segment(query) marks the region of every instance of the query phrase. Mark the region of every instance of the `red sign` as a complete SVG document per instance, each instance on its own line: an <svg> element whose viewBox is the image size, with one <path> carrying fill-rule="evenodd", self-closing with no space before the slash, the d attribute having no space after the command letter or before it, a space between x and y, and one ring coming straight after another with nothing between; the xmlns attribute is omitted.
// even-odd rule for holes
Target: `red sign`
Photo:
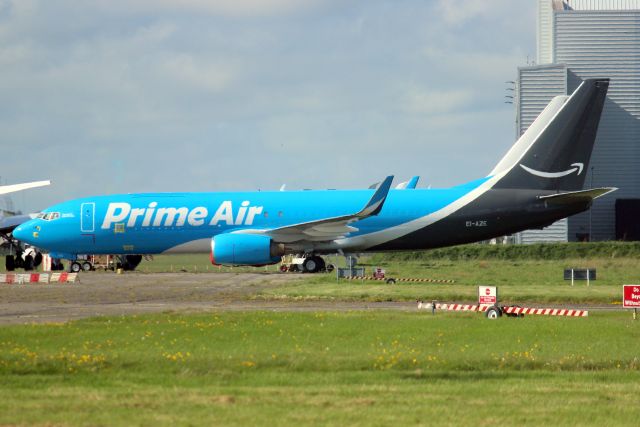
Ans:
<svg viewBox="0 0 640 427"><path fill-rule="evenodd" d="M623 308L640 308L640 285L623 285Z"/></svg>
<svg viewBox="0 0 640 427"><path fill-rule="evenodd" d="M375 268L374 272L373 277L377 279L384 279L385 277L385 270L381 268Z"/></svg>

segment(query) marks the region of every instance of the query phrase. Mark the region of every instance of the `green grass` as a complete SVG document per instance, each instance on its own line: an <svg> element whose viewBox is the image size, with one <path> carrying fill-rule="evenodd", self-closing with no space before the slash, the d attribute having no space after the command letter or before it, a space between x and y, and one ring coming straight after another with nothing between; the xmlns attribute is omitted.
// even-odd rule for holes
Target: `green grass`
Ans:
<svg viewBox="0 0 640 427"><path fill-rule="evenodd" d="M477 301L477 284L498 285L500 300L506 303L579 303L620 304L622 284L636 283L640 280L637 260L632 258L595 258L591 259L547 260L522 260L510 261L497 259L457 261L440 260L424 261L388 261L376 264L370 261L364 265L369 275L375 265L384 267L388 277L455 279L455 284L407 283L399 282L393 286L382 282L337 280L335 275L318 275L276 288L265 289L256 297L269 299L288 298L311 299L341 299L374 301L409 300ZM576 281L573 287L563 279L563 270L570 267L581 268L597 268L597 279L588 287L585 281Z"/></svg>
<svg viewBox="0 0 640 427"><path fill-rule="evenodd" d="M296 423L332 425L483 424L505 423L560 425L635 425L640 413L636 398L640 390L640 323L634 323L629 313L597 313L581 319L533 317L490 321L477 314L442 314L379 312L327 313L262 313L170 314L116 318L97 318L63 324L0 327L0 424L113 425L287 425Z"/></svg>

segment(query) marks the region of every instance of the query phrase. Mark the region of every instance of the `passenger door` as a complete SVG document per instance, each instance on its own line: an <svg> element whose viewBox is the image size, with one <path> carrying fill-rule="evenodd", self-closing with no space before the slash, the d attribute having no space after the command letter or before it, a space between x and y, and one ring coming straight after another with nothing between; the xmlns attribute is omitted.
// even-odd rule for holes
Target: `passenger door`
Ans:
<svg viewBox="0 0 640 427"><path fill-rule="evenodd" d="M90 242L86 242L91 245L95 244L95 202L87 202L81 204L80 215L80 229L81 235L85 236L90 239Z"/></svg>

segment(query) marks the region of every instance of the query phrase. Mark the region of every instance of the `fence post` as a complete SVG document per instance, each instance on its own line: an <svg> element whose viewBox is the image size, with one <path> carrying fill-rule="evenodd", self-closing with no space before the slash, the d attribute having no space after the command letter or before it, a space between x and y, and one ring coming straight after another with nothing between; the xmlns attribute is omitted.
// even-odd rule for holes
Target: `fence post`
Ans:
<svg viewBox="0 0 640 427"><path fill-rule="evenodd" d="M574 270L572 267L571 272L571 286L574 286Z"/></svg>

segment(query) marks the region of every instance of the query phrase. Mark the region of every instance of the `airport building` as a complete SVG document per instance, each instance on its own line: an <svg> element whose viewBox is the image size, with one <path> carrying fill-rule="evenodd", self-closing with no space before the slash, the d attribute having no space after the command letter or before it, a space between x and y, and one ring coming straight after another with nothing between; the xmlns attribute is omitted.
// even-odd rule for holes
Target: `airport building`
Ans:
<svg viewBox="0 0 640 427"><path fill-rule="evenodd" d="M611 81L584 187L618 187L619 191L595 201L591 210L558 222L543 230L529 230L516 235L516 242L527 243L546 241L610 240L617 239L640 240L640 228L636 223L640 215L640 0L538 0L537 33L537 65L519 67L516 85L517 136L521 135L554 96L571 94L585 78L609 77Z"/></svg>

